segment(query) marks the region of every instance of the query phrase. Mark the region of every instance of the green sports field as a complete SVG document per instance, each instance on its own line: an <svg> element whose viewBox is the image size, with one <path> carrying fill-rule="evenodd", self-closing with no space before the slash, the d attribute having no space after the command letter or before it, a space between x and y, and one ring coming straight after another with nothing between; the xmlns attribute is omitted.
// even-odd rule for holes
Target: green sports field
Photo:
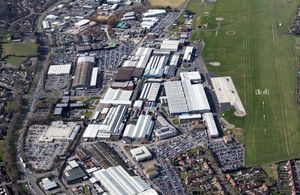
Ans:
<svg viewBox="0 0 300 195"><path fill-rule="evenodd" d="M203 39L206 44L204 51L204 55L206 62L215 61L221 62L221 67L214 67L207 65L209 71L216 73L221 76L226 75L232 76L248 115L244 119L239 119L227 113L225 117L239 127L245 128L246 164L248 166L255 165L282 160L293 157L300 156L300 111L295 102L296 74L296 69L298 62L299 51L295 50L295 37L286 34L299 2L295 0L219 0L213 4L204 4L197 0L191 0L188 7L197 13L196 25L207 23L211 31L199 32L195 26L192 39L194 40ZM223 17L224 20L217 34L215 30L216 26L215 17ZM263 93L259 94L260 89Z"/></svg>

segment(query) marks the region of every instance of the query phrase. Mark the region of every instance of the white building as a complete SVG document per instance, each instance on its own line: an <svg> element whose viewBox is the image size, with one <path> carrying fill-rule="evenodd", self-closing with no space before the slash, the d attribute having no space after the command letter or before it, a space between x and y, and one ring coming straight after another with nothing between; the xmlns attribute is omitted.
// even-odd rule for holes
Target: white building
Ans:
<svg viewBox="0 0 300 195"><path fill-rule="evenodd" d="M101 124L89 124L86 129L82 137L86 140L93 140L97 138L106 139L111 138L112 135L115 136L119 137L122 133L125 126L124 122L123 121L125 116L127 112L127 106L122 105L118 105L120 106L110 108L105 118Z"/></svg>
<svg viewBox="0 0 300 195"><path fill-rule="evenodd" d="M130 152L134 159L138 162L139 162L151 159L152 158L152 154L150 152L145 146L140 146L142 147L135 148L130 150Z"/></svg>
<svg viewBox="0 0 300 195"><path fill-rule="evenodd" d="M212 113L205 113L201 116L203 116L203 120L205 123L207 127L208 135L209 133L210 138L214 138L219 136L218 127L217 129L216 123L215 121Z"/></svg>
<svg viewBox="0 0 300 195"><path fill-rule="evenodd" d="M49 21L42 21L42 25L44 30L52 28L51 27Z"/></svg>
<svg viewBox="0 0 300 195"><path fill-rule="evenodd" d="M165 68L166 65L168 60L168 56L162 55L164 56L158 55L152 55L145 69L144 73L144 77L152 77L159 78L163 76Z"/></svg>
<svg viewBox="0 0 300 195"><path fill-rule="evenodd" d="M158 97L159 89L160 91L160 85L161 87L160 83L146 83L143 87L142 91L140 95L139 99L152 102L156 102Z"/></svg>
<svg viewBox="0 0 300 195"><path fill-rule="evenodd" d="M48 75L62 75L66 74L69 75L71 71L71 64L65 64L63 65L51 65L49 66Z"/></svg>
<svg viewBox="0 0 300 195"><path fill-rule="evenodd" d="M100 181L101 185L107 190L110 195L143 195L141 194L148 195L158 195L158 194L155 190L151 188L149 184L148 184L139 177L137 176L131 176L120 166L116 166L118 167L111 167L106 169L102 169L93 173L93 177L98 181Z"/></svg>
<svg viewBox="0 0 300 195"><path fill-rule="evenodd" d="M182 86L180 81L166 81L164 84L166 94L167 98L168 105L169 111L172 114L177 114L186 113L189 111Z"/></svg>
<svg viewBox="0 0 300 195"><path fill-rule="evenodd" d="M166 14L166 10L162 9L150 9L142 15L144 16L142 17L152 17Z"/></svg>
<svg viewBox="0 0 300 195"><path fill-rule="evenodd" d="M128 138L140 140L141 139L148 139L151 135L153 129L154 123L152 120L152 116L148 115L140 115L138 119L137 124L135 125L130 124L126 126L123 136L123 137Z"/></svg>
<svg viewBox="0 0 300 195"><path fill-rule="evenodd" d="M105 104L120 105L131 105L132 101L130 100L133 93L134 92L129 90L115 89L109 88L106 93L104 97L100 101L101 104Z"/></svg>
<svg viewBox="0 0 300 195"><path fill-rule="evenodd" d="M183 59L183 61L187 62L191 62L193 60L194 54L194 47L190 46L186 47Z"/></svg>
<svg viewBox="0 0 300 195"><path fill-rule="evenodd" d="M40 141L52 142L54 140L74 140L76 136L80 129L80 125L79 125L75 122L69 122L65 123L62 121L53 121L45 133L43 133L39 140Z"/></svg>
<svg viewBox="0 0 300 195"><path fill-rule="evenodd" d="M161 47L159 47L163 50L178 51L179 47L179 41L177 40L163 40L162 44L161 42Z"/></svg>
<svg viewBox="0 0 300 195"><path fill-rule="evenodd" d="M90 87L96 87L98 75L99 69L99 67L93 67L91 79L90 83Z"/></svg>

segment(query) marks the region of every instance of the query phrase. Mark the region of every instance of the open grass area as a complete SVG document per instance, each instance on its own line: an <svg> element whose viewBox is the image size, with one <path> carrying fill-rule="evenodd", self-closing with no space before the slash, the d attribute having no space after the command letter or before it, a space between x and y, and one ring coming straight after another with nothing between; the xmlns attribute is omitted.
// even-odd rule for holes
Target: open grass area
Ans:
<svg viewBox="0 0 300 195"><path fill-rule="evenodd" d="M22 64L27 58L28 57L23 57L13 56L9 56L8 58L7 56L7 61L10 65L11 64L18 66Z"/></svg>
<svg viewBox="0 0 300 195"><path fill-rule="evenodd" d="M245 118L239 119L227 112L225 117L228 121L245 130L246 164L248 166L256 165L285 159L299 156L300 152L300 111L295 102L296 69L298 62L297 57L299 53L295 48L295 37L286 34L299 2L298 0L218 0L216 3L208 5L198 0L192 0L188 8L197 13L192 40L196 40L203 39L206 43L204 51L204 57L207 63L214 61L221 62L222 65L218 67L208 66L209 71L221 76L232 76L234 82L247 113ZM217 27L215 17L224 17L221 27L218 31L214 30L202 32L198 31L195 26L201 23L208 23L208 29L213 29ZM256 94L258 89L267 92L261 95ZM209 12L208 16L204 16L204 12Z"/></svg>
<svg viewBox="0 0 300 195"><path fill-rule="evenodd" d="M29 42L27 43L7 43L3 44L3 56L9 55L20 56L36 56L37 54L37 47L36 43L33 43Z"/></svg>
<svg viewBox="0 0 300 195"><path fill-rule="evenodd" d="M153 6L162 6L164 7L169 6L173 8L177 8L179 9L183 6L186 1L187 0L148 0L152 7Z"/></svg>

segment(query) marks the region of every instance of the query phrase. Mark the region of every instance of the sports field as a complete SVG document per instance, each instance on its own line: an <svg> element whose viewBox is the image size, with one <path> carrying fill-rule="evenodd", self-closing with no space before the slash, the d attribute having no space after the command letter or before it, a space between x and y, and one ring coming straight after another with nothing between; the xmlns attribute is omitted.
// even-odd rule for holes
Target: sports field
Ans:
<svg viewBox="0 0 300 195"><path fill-rule="evenodd" d="M204 55L206 62L211 62L216 61L221 62L221 66L215 67L207 65L209 71L214 72L221 76L232 76L234 82L248 115L244 119L239 119L227 113L225 117L237 126L245 129L246 163L247 166L256 165L286 159L292 157L300 156L300 111L295 102L296 72L298 61L299 52L295 50L295 39L292 35L287 35L286 32L296 11L299 1L295 0L219 0L214 4L203 4L198 0L191 0L189 8L194 10L198 14L197 23L208 23L208 27L211 31L200 32L194 28L192 40L204 39L206 44L204 51ZM215 17L223 17L224 19L220 28L217 33Z"/></svg>

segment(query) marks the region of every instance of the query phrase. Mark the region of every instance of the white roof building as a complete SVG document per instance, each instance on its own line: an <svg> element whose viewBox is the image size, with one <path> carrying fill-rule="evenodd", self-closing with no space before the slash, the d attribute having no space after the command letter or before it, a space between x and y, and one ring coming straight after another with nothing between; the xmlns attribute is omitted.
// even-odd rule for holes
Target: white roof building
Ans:
<svg viewBox="0 0 300 195"><path fill-rule="evenodd" d="M51 27L49 21L42 21L43 30L44 29L50 29Z"/></svg>
<svg viewBox="0 0 300 195"><path fill-rule="evenodd" d="M177 66L179 61L180 56L177 54L175 54L171 57L170 66Z"/></svg>
<svg viewBox="0 0 300 195"><path fill-rule="evenodd" d="M90 84L91 87L95 87L97 83L97 81L99 69L98 67L94 67L92 71L92 74Z"/></svg>
<svg viewBox="0 0 300 195"><path fill-rule="evenodd" d="M151 17L161 15L166 14L166 10L162 9L150 9L142 15L144 16L142 17Z"/></svg>
<svg viewBox="0 0 300 195"><path fill-rule="evenodd" d="M124 128L125 124L123 123L124 117L127 112L127 106L122 105L118 105L120 106L110 108L110 109L105 118L101 124L89 124L84 133L82 137L85 139L92 139L101 138L106 139L111 137L111 135L116 135L120 136Z"/></svg>
<svg viewBox="0 0 300 195"><path fill-rule="evenodd" d="M159 91L160 89L160 83L146 83L143 88L141 94L139 98L140 99L152 102L155 102L157 100Z"/></svg>
<svg viewBox="0 0 300 195"><path fill-rule="evenodd" d="M130 60L126 60L122 66L125 67L132 67L141 68L145 68L152 54L154 49L153 48L139 47L136 52L134 57Z"/></svg>
<svg viewBox="0 0 300 195"><path fill-rule="evenodd" d="M130 152L134 159L138 162L139 162L151 159L152 158L152 154L150 152L145 146L140 146L142 147L135 148L130 150Z"/></svg>
<svg viewBox="0 0 300 195"><path fill-rule="evenodd" d="M188 79L186 79L181 81L182 82L182 86L184 91L185 97L189 111L189 112L193 112L198 111L202 113L207 112L209 112L211 108L210 107L204 88L202 84L192 84L190 80Z"/></svg>
<svg viewBox="0 0 300 195"><path fill-rule="evenodd" d="M52 181L48 178L43 178L41 181L42 188L46 191L51 190L59 186L57 184L55 181Z"/></svg>
<svg viewBox="0 0 300 195"><path fill-rule="evenodd" d="M185 80L187 79L191 81L195 81L200 82L201 80L201 76L199 72L200 71L192 71L190 72L181 72L180 74L181 80Z"/></svg>
<svg viewBox="0 0 300 195"><path fill-rule="evenodd" d="M163 56L155 55L151 57L145 69L144 73L144 77L154 77L158 78L162 77L164 72L165 68L168 58L168 56Z"/></svg>
<svg viewBox="0 0 300 195"><path fill-rule="evenodd" d="M48 72L48 75L59 75L70 74L71 68L71 64L66 64L62 65L50 65Z"/></svg>
<svg viewBox="0 0 300 195"><path fill-rule="evenodd" d="M178 51L179 45L179 41L177 40L163 40L163 41L160 48L163 50Z"/></svg>
<svg viewBox="0 0 300 195"><path fill-rule="evenodd" d="M106 169L102 169L93 173L93 175L103 186L107 190L110 195L142 195L140 194L149 195L158 195L158 193L149 186L151 185L148 184L139 177L135 176L131 176L120 166L116 166L118 167L111 167Z"/></svg>
<svg viewBox="0 0 300 195"><path fill-rule="evenodd" d="M81 55L83 56L79 56L77 60L77 64L81 63L82 62L88 62L95 63L95 57L93 56L87 56Z"/></svg>
<svg viewBox="0 0 300 195"><path fill-rule="evenodd" d="M177 114L186 113L189 111L187 105L183 89L180 81L166 81L164 84L165 89L168 103L169 111L172 114Z"/></svg>
<svg viewBox="0 0 300 195"><path fill-rule="evenodd" d="M91 21L88 19L83 19L79 21L74 24L75 27L78 28L86 25Z"/></svg>
<svg viewBox="0 0 300 195"><path fill-rule="evenodd" d="M187 46L189 47L186 47L183 59L184 61L191 62L193 57L194 49L195 48L191 46Z"/></svg>
<svg viewBox="0 0 300 195"><path fill-rule="evenodd" d="M168 81L164 83L167 99L169 110L171 114L180 114L192 112L201 112L199 113L209 112L211 108L210 107L205 91L203 85L198 83L194 84L191 82L190 78L195 79L193 80L198 80L200 76L199 73L185 73L181 75L183 80L179 81Z"/></svg>
<svg viewBox="0 0 300 195"><path fill-rule="evenodd" d="M152 120L152 116L148 115L140 115L138 119L137 124L135 125L130 124L126 126L123 136L124 137L128 137L134 139L145 139L149 138L151 134L153 129L154 123Z"/></svg>
<svg viewBox="0 0 300 195"><path fill-rule="evenodd" d="M130 100L133 93L134 92L129 90L115 89L109 88L106 93L102 100L100 100L100 103L103 104L121 105L131 105L132 101Z"/></svg>
<svg viewBox="0 0 300 195"><path fill-rule="evenodd" d="M201 116L203 116L203 119L207 127L207 129L208 133L211 138L218 137L219 135L218 129L212 113L205 113Z"/></svg>
<svg viewBox="0 0 300 195"><path fill-rule="evenodd" d="M54 140L74 140L76 136L80 129L80 125L79 125L75 122L69 122L65 123L62 121L53 121L45 133L43 133L41 137L40 136L39 141L47 141L51 142Z"/></svg>

